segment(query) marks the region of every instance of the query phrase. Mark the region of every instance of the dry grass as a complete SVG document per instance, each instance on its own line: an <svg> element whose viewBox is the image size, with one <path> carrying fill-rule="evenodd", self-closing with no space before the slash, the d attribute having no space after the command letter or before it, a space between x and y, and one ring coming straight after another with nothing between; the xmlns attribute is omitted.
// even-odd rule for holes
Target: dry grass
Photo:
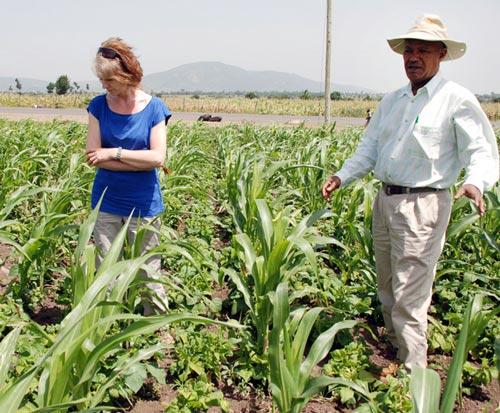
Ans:
<svg viewBox="0 0 500 413"><path fill-rule="evenodd" d="M314 98L309 99L293 98L274 98L260 97L252 99L243 97L221 97L190 95L162 95L161 97L167 104L172 111L179 112L250 114L305 116L324 116L324 99ZM57 95L51 94L32 94L0 93L0 106L11 107L30 107L65 108L86 108L90 100L95 95L86 93L78 94ZM345 117L364 118L369 108L372 112L378 107L378 100L332 100L331 105L331 117ZM491 121L498 121L500 117L500 103L482 103L483 109Z"/></svg>

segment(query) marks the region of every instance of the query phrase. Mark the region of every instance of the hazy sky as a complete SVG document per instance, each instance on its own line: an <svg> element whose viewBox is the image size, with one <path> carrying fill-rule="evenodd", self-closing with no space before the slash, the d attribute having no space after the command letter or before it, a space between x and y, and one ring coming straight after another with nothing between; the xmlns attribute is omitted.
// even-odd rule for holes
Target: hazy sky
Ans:
<svg viewBox="0 0 500 413"><path fill-rule="evenodd" d="M164 71L183 64L204 61L217 61L250 70L271 70L293 73L315 80L324 80L326 24L326 0L84 0L3 0L0 29L1 46L0 76L24 77L54 81L62 74L68 75L71 81L81 82L95 79L90 67L99 44L109 37L120 36L135 48L146 74ZM498 43L500 36L500 0L333 0L332 47L332 82L358 86L385 93L406 83L401 57L390 50L384 39L404 34L422 12L439 14L447 25L450 38L467 42L467 52L463 58L442 64L444 75L477 93L500 92L500 53Z"/></svg>

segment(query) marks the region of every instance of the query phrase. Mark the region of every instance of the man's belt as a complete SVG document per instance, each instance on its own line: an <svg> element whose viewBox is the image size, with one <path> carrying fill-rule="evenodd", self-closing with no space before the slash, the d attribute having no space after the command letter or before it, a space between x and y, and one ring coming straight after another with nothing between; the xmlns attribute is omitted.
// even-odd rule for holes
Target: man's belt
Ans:
<svg viewBox="0 0 500 413"><path fill-rule="evenodd" d="M414 193L437 192L441 191L443 189L428 187L409 187L394 185L383 183L382 185L382 189L386 195L390 196L391 195L411 194Z"/></svg>

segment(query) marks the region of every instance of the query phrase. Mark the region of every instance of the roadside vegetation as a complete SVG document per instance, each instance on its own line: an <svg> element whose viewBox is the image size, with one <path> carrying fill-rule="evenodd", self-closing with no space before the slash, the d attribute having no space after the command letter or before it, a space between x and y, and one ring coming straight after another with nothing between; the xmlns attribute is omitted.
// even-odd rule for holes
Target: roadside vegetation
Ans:
<svg viewBox="0 0 500 413"><path fill-rule="evenodd" d="M277 115L306 116L324 116L324 98L320 95L306 91L300 93L292 94L258 94L254 93L224 94L167 94L159 95L173 112L224 113ZM10 93L0 93L0 106L12 107L75 108L85 109L90 101L94 94L81 92L62 94L55 93L45 94ZM372 96L361 94L342 94L333 91L331 103L331 117L346 117L365 118L369 109L373 113L377 107L381 96L377 95ZM482 107L492 121L500 121L500 98L496 94L485 96L481 101Z"/></svg>
<svg viewBox="0 0 500 413"><path fill-rule="evenodd" d="M0 171L0 245L5 253L0 264L0 411L5 412L92 412L133 408L138 400L157 399L164 385L176 391L174 399L164 407L165 412L231 411L226 394L252 398L256 411L302 412L312 398L322 400L331 412L435 412L441 402L441 413L458 412L465 399L478 399L498 378L500 343L500 185L485 194L488 212L480 219L470 201L464 198L454 204L446 246L438 268L432 306L429 315L429 368L409 376L402 370L384 378L372 355L386 344L380 330L382 319L377 299L373 247L370 231L371 205L379 184L370 176L335 194L328 205L319 194L322 183L355 149L363 128L336 130L334 126L285 128L235 124L214 128L201 123L170 125L167 164L171 174L160 174L166 208L162 221L160 252L170 306L168 314L144 318L139 309L141 286L135 276L148 256L137 256L133 245L127 245L123 261L117 257L125 236L120 234L99 270L95 270L95 249L90 238L96 215L88 208L94 171L84 163L86 125L74 122L0 121ZM491 412L500 410L498 398L482 404L481 411ZM201 99L179 98L199 104Z"/></svg>

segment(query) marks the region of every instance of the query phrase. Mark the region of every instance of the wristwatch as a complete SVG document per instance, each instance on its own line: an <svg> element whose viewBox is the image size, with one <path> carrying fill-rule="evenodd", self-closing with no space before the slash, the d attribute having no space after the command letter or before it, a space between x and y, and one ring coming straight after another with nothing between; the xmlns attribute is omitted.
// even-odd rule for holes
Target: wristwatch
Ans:
<svg viewBox="0 0 500 413"><path fill-rule="evenodd" d="M117 150L115 158L115 160L120 161L121 159L122 147L118 147Z"/></svg>

